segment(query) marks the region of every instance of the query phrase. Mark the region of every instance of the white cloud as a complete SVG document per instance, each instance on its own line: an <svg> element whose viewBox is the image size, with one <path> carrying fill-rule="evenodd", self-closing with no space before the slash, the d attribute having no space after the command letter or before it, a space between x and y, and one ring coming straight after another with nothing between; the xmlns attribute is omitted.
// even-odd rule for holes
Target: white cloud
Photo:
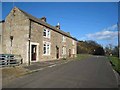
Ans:
<svg viewBox="0 0 120 90"><path fill-rule="evenodd" d="M116 24L112 26L102 30L101 32L92 33L90 34L86 34L86 36L88 39L97 40L110 40L114 39L118 37L118 31L116 31L117 29L117 25Z"/></svg>
<svg viewBox="0 0 120 90"><path fill-rule="evenodd" d="M113 26L103 29L104 31L108 30L106 31L113 31L117 30L117 24L113 25Z"/></svg>

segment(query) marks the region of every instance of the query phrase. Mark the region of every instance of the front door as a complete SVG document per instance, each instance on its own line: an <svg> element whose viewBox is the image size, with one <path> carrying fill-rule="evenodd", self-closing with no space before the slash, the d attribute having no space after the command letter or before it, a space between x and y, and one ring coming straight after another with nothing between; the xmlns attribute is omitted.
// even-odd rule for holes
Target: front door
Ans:
<svg viewBox="0 0 120 90"><path fill-rule="evenodd" d="M36 57L37 53L36 55L37 45L32 45L31 48L31 61L36 61Z"/></svg>
<svg viewBox="0 0 120 90"><path fill-rule="evenodd" d="M71 57L71 49L69 49L69 57Z"/></svg>
<svg viewBox="0 0 120 90"><path fill-rule="evenodd" d="M56 46L56 57L58 60L59 56L59 47Z"/></svg>

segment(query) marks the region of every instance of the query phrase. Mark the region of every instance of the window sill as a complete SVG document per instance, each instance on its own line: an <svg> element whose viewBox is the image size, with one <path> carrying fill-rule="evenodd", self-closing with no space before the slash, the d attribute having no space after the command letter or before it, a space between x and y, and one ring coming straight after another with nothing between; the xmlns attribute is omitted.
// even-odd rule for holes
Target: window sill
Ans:
<svg viewBox="0 0 120 90"><path fill-rule="evenodd" d="M50 56L50 54L43 54L43 56Z"/></svg>
<svg viewBox="0 0 120 90"><path fill-rule="evenodd" d="M45 38L50 39L50 37L42 36Z"/></svg>

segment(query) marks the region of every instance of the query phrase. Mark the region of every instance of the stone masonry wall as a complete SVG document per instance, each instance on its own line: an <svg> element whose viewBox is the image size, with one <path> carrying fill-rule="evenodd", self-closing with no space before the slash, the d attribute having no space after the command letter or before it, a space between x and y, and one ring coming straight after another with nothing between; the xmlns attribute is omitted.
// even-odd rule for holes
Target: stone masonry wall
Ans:
<svg viewBox="0 0 120 90"><path fill-rule="evenodd" d="M19 9L15 8L15 11L13 15L13 9L6 18L5 21L5 29L3 31L3 52L7 54L11 54L9 53L20 55L22 56L24 63L27 63L26 57L26 53L28 53L27 50L28 35L29 25L29 20L27 18ZM12 45L11 47L11 41L10 36L13 36Z"/></svg>
<svg viewBox="0 0 120 90"><path fill-rule="evenodd" d="M17 8L13 9L6 18L5 21L5 27L3 31L3 44L2 49L3 47L3 53L8 54L12 53L13 54L21 55L23 59L23 63L28 63L28 49L29 45L28 44L29 34L29 30L30 22L28 18ZM63 35L59 33L54 31L49 28L42 25L33 21L31 21L31 38L30 42L39 44L38 47L38 61L44 61L57 59L56 56L56 45L59 49L59 58L63 58L62 51L62 47L65 46L66 48L66 56L64 57L69 57L69 49L71 49L71 57L73 57L73 53L72 49L75 49L75 55L74 55L75 57L77 52L76 48L77 43L74 39L75 43L74 45L72 44L73 40L73 39L66 36L65 35L66 41L67 42L63 42ZM43 55L43 41L46 41L51 43L51 51L50 55ZM43 37L43 32L44 28L46 28L50 30L51 34L50 39L48 38ZM11 41L10 36L13 36L12 45L11 47Z"/></svg>

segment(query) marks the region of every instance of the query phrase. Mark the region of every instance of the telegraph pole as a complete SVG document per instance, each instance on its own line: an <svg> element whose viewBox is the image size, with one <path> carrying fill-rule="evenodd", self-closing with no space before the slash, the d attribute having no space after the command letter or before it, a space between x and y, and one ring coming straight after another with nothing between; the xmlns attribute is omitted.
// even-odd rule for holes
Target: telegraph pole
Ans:
<svg viewBox="0 0 120 90"><path fill-rule="evenodd" d="M119 60L120 58L120 0L118 3L118 46L119 52L118 50L119 56Z"/></svg>

